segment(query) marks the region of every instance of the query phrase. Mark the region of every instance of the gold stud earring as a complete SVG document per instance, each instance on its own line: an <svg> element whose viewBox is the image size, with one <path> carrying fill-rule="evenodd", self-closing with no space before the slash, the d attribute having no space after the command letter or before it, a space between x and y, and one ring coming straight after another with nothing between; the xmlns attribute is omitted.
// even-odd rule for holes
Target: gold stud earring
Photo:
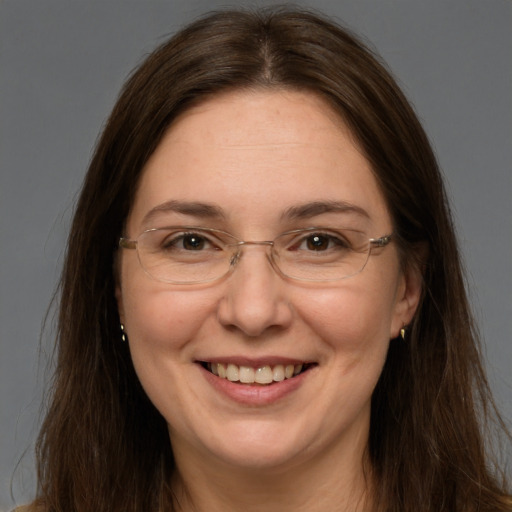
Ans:
<svg viewBox="0 0 512 512"><path fill-rule="evenodd" d="M124 342L126 342L127 338L125 331L124 324L121 323L120 325L121 333L121 340Z"/></svg>

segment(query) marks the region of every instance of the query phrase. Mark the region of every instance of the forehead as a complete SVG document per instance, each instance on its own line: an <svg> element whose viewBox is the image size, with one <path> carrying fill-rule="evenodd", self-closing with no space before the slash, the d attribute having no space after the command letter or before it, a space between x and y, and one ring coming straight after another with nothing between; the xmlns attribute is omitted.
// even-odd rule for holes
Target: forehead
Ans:
<svg viewBox="0 0 512 512"><path fill-rule="evenodd" d="M344 202L364 209L372 222L390 225L386 206L369 163L340 117L322 100L313 94L287 91L244 91L225 94L208 100L182 114L172 125L145 166L128 223L135 230L152 227L143 225L148 213L160 205L174 201L212 204L221 209L227 223L276 223L285 210L310 202Z"/></svg>

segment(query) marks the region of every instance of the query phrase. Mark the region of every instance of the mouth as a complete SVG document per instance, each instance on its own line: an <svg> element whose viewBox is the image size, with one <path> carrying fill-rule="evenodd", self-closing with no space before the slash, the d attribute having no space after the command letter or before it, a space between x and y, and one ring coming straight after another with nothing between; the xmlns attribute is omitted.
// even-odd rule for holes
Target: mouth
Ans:
<svg viewBox="0 0 512 512"><path fill-rule="evenodd" d="M207 362L203 361L199 363L208 371L219 378L235 383L250 385L255 385L268 386L286 380L292 379L308 371L318 364L306 362L297 364L286 364L264 365L256 367L247 366L230 363Z"/></svg>

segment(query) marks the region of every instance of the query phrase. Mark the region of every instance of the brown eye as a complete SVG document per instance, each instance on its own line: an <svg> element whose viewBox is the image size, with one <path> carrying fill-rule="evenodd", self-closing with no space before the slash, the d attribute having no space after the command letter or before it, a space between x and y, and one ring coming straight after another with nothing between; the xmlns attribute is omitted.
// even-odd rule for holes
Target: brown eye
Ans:
<svg viewBox="0 0 512 512"><path fill-rule="evenodd" d="M341 234L336 234L329 232L312 232L295 241L289 246L289 250L316 253L327 252L330 254L334 252L344 252L349 249L350 245Z"/></svg>
<svg viewBox="0 0 512 512"><path fill-rule="evenodd" d="M318 234L310 235L306 240L306 246L308 250L317 251L323 251L329 248L330 242L330 237Z"/></svg>
<svg viewBox="0 0 512 512"><path fill-rule="evenodd" d="M200 233L195 232L177 232L169 236L159 243L160 250L162 250L168 253L173 253L178 251L185 252L200 252L216 248L212 241Z"/></svg>
<svg viewBox="0 0 512 512"><path fill-rule="evenodd" d="M188 234L183 236L182 241L184 249L189 250L203 250L206 242L205 238L196 234Z"/></svg>

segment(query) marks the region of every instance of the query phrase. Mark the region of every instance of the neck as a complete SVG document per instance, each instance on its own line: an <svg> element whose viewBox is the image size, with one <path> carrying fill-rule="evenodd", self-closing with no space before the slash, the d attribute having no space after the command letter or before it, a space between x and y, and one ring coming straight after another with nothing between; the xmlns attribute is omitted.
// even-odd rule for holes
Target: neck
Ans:
<svg viewBox="0 0 512 512"><path fill-rule="evenodd" d="M320 454L316 454L314 458L307 457L272 468L235 467L218 460L208 460L201 454L174 452L178 469L174 476L173 486L176 498L175 507L181 512L219 512L227 510L242 510L246 512L318 512L328 510L335 510L341 512L366 512L371 510L371 471L364 472L364 463L366 438L351 446L329 446Z"/></svg>

